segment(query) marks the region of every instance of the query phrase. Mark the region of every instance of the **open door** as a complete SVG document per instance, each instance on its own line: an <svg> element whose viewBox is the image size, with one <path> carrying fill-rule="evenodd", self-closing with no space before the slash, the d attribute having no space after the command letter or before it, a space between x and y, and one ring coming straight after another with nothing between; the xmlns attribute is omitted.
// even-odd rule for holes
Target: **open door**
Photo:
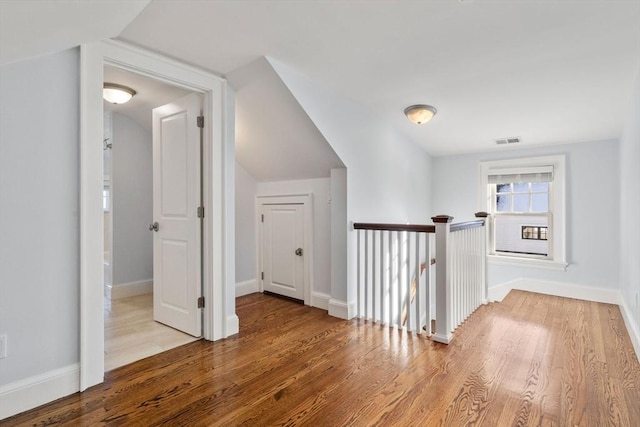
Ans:
<svg viewBox="0 0 640 427"><path fill-rule="evenodd" d="M201 260L201 134L198 117L201 113L201 97L197 94L193 94L153 110L153 222L149 229L154 232L153 247L153 302L154 320L194 336L201 336L202 319L198 301L202 294Z"/></svg>

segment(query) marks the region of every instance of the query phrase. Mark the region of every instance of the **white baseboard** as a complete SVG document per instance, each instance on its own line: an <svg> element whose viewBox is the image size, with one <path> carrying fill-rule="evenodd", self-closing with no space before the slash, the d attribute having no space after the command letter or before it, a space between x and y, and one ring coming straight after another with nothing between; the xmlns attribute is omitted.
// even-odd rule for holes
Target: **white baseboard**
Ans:
<svg viewBox="0 0 640 427"><path fill-rule="evenodd" d="M334 299L330 299L328 303L328 314L332 316L348 320L352 318L356 315L356 311L355 302L349 303L342 301Z"/></svg>
<svg viewBox="0 0 640 427"><path fill-rule="evenodd" d="M238 315L234 314L226 317L226 326L225 337L228 337L236 334L239 333L239 320Z"/></svg>
<svg viewBox="0 0 640 427"><path fill-rule="evenodd" d="M636 358L640 361L640 330L639 326L635 321L632 312L625 299L621 297L619 306L629 335L636 354Z"/></svg>
<svg viewBox="0 0 640 427"><path fill-rule="evenodd" d="M153 293L153 282L152 278L147 280L136 281L132 282L119 284L107 284L105 287L105 297L113 300L136 296Z"/></svg>
<svg viewBox="0 0 640 427"><path fill-rule="evenodd" d="M245 281L236 283L235 288L236 286L236 297L238 297L258 292L258 285L255 279Z"/></svg>
<svg viewBox="0 0 640 427"><path fill-rule="evenodd" d="M311 301L311 306L325 310L329 310L329 302L332 297L328 294L321 292L312 292Z"/></svg>
<svg viewBox="0 0 640 427"><path fill-rule="evenodd" d="M41 374L0 386L0 420L34 408L44 404L79 391L80 375L80 369L78 363L57 369Z"/></svg>
<svg viewBox="0 0 640 427"><path fill-rule="evenodd" d="M620 300L619 291L610 289L587 286L561 282L554 282L520 278L497 286L489 287L488 292L490 301L500 301L513 289L528 291L557 296L618 305Z"/></svg>

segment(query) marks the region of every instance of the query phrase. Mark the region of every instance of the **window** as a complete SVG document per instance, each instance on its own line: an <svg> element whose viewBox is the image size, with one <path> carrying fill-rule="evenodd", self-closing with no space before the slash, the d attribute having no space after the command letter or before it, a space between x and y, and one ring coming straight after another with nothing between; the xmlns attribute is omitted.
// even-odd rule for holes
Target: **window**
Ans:
<svg viewBox="0 0 640 427"><path fill-rule="evenodd" d="M548 230L551 213L549 207L549 198L551 190L553 177L553 167L548 167L528 168L528 173L505 173L501 170L490 172L489 179L490 191L492 195L493 233L493 253L508 256L517 256L539 258L549 258L549 235ZM533 238L534 233L538 237L540 228L547 230L545 239Z"/></svg>
<svg viewBox="0 0 640 427"><path fill-rule="evenodd" d="M522 264L561 269L565 269L564 204L564 155L547 157L486 162L481 163L481 193L483 202L480 209L491 213L490 225L489 260L495 263Z"/></svg>

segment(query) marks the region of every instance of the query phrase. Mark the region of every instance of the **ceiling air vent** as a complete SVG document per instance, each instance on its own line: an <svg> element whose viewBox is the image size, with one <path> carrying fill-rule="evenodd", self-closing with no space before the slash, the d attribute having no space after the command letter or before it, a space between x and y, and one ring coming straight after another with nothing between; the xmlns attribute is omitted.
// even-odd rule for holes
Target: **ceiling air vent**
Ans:
<svg viewBox="0 0 640 427"><path fill-rule="evenodd" d="M509 137L507 138L503 138L497 139L495 140L496 144L501 145L508 144L512 144L521 142L521 139L518 137Z"/></svg>

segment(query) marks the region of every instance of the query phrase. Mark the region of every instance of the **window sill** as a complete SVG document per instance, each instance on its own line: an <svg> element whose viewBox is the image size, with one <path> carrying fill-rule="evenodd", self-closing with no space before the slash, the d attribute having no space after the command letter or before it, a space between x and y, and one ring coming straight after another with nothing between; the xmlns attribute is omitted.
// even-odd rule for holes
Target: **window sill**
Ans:
<svg viewBox="0 0 640 427"><path fill-rule="evenodd" d="M500 265L505 265L535 268L558 271L566 271L568 264L564 262L549 260L514 257L495 255L487 255L489 264Z"/></svg>

